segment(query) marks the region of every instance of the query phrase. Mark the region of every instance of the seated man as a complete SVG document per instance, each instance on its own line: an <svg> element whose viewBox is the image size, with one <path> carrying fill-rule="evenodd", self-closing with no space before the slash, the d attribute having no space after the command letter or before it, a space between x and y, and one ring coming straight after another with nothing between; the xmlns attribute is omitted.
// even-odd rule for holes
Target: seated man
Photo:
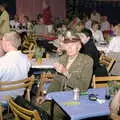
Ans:
<svg viewBox="0 0 120 120"><path fill-rule="evenodd" d="M75 36L70 36L66 38L64 38L64 45L65 43L64 49L66 52L67 53L60 57L59 63L55 63L54 66L57 72L58 72L56 76L55 74L54 80L51 85L48 89L48 92L61 91L71 90L75 88L79 88L81 90L87 90L89 86L91 80L93 69L93 62L92 58L86 55L78 53L81 48L82 47L81 42L79 38ZM63 113L59 108L55 106L55 111L56 111L54 115L55 119L54 117L55 120L66 119L63 117L65 117ZM44 110L48 111L49 106L44 103L40 105ZM39 97L37 100L38 103L39 99Z"/></svg>
<svg viewBox="0 0 120 120"><path fill-rule="evenodd" d="M66 52L66 54L61 57L59 61L59 63L55 63L54 66L57 71L59 74L54 78L55 80L51 86L48 90L48 92L55 91L66 90L70 90L78 87L81 90L86 90L88 89L92 74L93 61L92 58L86 55L80 54L79 51L82 48L81 41L78 37L72 36L68 36L70 37L64 38L64 49ZM58 85L60 89L56 89L57 85ZM54 88L55 86L55 90Z"/></svg>
<svg viewBox="0 0 120 120"><path fill-rule="evenodd" d="M4 82L7 81L12 81L21 80L27 77L28 77L28 73L30 66L30 62L27 56L23 54L19 51L17 51L17 49L20 45L21 43L21 39L19 35L15 32L10 32L5 34L4 35L2 41L2 48L6 54L4 56L0 57L0 81ZM2 101L4 97L5 96L9 96L7 95L14 97L18 95L23 95L24 91L24 89L18 89L20 90L4 91L0 92L0 101Z"/></svg>

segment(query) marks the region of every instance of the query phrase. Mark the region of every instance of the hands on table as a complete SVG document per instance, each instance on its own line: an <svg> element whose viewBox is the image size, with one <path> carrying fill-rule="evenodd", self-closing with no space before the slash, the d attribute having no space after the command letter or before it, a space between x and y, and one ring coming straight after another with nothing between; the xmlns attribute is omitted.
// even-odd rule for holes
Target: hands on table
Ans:
<svg viewBox="0 0 120 120"><path fill-rule="evenodd" d="M67 70L62 64L58 63L54 63L53 65L57 72L62 73L68 72L67 71Z"/></svg>

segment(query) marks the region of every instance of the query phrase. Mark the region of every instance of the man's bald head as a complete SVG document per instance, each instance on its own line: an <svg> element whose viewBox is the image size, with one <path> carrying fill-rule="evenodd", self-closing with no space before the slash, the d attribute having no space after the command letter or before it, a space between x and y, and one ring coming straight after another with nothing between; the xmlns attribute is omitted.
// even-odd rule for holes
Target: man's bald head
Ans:
<svg viewBox="0 0 120 120"><path fill-rule="evenodd" d="M3 40L8 41L12 44L11 45L17 49L21 44L21 39L18 33L14 32L8 32L10 33L5 33L3 37Z"/></svg>

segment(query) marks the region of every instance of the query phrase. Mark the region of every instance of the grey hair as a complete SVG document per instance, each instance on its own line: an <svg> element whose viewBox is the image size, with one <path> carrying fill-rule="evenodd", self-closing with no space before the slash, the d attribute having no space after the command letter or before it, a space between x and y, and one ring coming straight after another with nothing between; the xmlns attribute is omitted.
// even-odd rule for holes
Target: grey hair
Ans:
<svg viewBox="0 0 120 120"><path fill-rule="evenodd" d="M16 32L12 31L13 32L5 33L3 37L5 37L5 40L10 41L13 47L18 48L21 44L21 39L20 35Z"/></svg>

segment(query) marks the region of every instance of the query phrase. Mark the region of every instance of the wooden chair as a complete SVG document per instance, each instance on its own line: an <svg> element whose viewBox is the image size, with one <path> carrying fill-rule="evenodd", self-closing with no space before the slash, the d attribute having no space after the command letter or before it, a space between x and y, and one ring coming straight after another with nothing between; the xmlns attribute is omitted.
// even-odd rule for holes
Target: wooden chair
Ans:
<svg viewBox="0 0 120 120"><path fill-rule="evenodd" d="M26 92L27 90L26 95L27 100L31 101L30 100L30 90L34 82L34 76L32 76L27 78L26 79L14 81L10 81L0 82L0 87L1 85L0 90L0 92L5 91L15 90L18 89L22 88L26 88Z"/></svg>
<svg viewBox="0 0 120 120"><path fill-rule="evenodd" d="M38 112L36 111L38 110L29 110L22 107L16 104L11 97L8 99L8 103L10 107L10 108L13 113L15 117L15 120L22 120L20 119L29 120L34 120L32 119L37 120L41 120L41 119Z"/></svg>
<svg viewBox="0 0 120 120"><path fill-rule="evenodd" d="M30 101L30 91L32 86L34 82L34 76L33 76L26 78L26 79L14 81L10 81L0 82L0 92L4 91L8 91L15 90L22 88L26 88L26 92L25 96L28 101ZM2 120L2 110L3 108L1 104L0 109L0 116Z"/></svg>
<svg viewBox="0 0 120 120"><path fill-rule="evenodd" d="M100 57L100 64L103 64L106 68L108 72L109 73L113 66L116 60L113 58L106 56L102 54Z"/></svg>
<svg viewBox="0 0 120 120"><path fill-rule="evenodd" d="M48 91L44 90L44 85L48 83L52 83L53 81L53 74L47 73L41 73L40 76L40 82L38 86L39 86L36 94L36 100L37 102L37 98L40 96L45 96L43 95L47 93L46 92Z"/></svg>
<svg viewBox="0 0 120 120"><path fill-rule="evenodd" d="M22 44L21 47L22 52L26 54L30 54L35 52L35 50L36 44L37 46L35 35L34 37L31 33L29 36L25 36Z"/></svg>
<svg viewBox="0 0 120 120"><path fill-rule="evenodd" d="M36 42L34 41L24 41L23 44L23 48L26 49L21 51L26 54L34 53L35 52Z"/></svg>
<svg viewBox="0 0 120 120"><path fill-rule="evenodd" d="M101 77L97 77L94 75L93 74L92 84L93 88L97 88L106 87L109 80L110 81L115 81L113 80L117 81L120 81L120 76L107 76Z"/></svg>

